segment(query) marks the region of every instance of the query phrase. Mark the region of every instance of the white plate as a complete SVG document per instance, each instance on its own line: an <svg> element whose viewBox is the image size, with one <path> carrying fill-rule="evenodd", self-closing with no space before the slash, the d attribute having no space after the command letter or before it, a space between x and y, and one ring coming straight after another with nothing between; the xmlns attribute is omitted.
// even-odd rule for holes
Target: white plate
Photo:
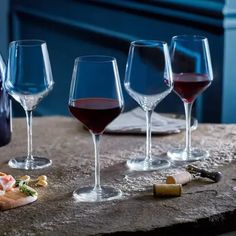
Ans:
<svg viewBox="0 0 236 236"><path fill-rule="evenodd" d="M136 108L128 112L123 113L116 119L110 124L109 124L105 130L105 133L134 134L146 134L146 129L145 112L140 108ZM152 119L152 134L167 134L178 133L185 129L186 125L185 121L185 117L183 115L171 114L162 114L153 112ZM191 130L195 130L197 128L198 122L195 118L191 118Z"/></svg>

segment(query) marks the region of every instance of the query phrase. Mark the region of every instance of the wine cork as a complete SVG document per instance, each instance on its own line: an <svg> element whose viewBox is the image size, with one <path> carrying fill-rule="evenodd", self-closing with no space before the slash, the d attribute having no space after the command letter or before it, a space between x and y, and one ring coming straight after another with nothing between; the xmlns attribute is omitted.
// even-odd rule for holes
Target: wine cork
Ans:
<svg viewBox="0 0 236 236"><path fill-rule="evenodd" d="M174 175L168 176L167 175L166 184L182 184L182 185L186 184L191 181L192 181L193 177L192 176L189 172L185 171L183 171L179 173Z"/></svg>
<svg viewBox="0 0 236 236"><path fill-rule="evenodd" d="M154 196L161 197L176 197L181 196L182 190L182 185L180 184L154 184L153 187L153 192Z"/></svg>

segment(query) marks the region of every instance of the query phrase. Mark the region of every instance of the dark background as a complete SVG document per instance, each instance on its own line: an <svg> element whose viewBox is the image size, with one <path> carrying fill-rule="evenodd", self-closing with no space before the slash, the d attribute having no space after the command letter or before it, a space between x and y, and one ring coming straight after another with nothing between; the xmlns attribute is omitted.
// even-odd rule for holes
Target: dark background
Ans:
<svg viewBox="0 0 236 236"><path fill-rule="evenodd" d="M109 55L117 57L121 80L123 82L126 61L130 42L137 39L156 39L170 42L172 36L180 34L196 34L208 37L212 59L214 75L214 82L195 103L193 114L201 122L213 122L232 123L236 122L236 97L235 93L236 83L236 67L235 62L236 49L235 45L236 39L236 1L232 0L155 0L151 1L127 0L44 0L38 1L26 0L0 0L0 28L1 32L0 39L0 50L6 60L8 41L19 39L42 39L47 42L55 83L54 90L39 105L34 114L39 115L69 115L67 105L70 82L75 58L82 55L97 54ZM158 112L184 113L182 101L172 92L157 108ZM137 105L127 94L124 89L126 111ZM24 115L23 109L18 105L14 105L14 116L20 116Z"/></svg>

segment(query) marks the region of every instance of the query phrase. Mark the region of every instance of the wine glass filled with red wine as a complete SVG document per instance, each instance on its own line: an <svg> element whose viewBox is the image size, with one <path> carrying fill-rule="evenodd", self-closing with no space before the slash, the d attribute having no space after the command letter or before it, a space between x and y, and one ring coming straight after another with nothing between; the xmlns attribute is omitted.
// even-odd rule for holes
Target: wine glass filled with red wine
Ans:
<svg viewBox="0 0 236 236"><path fill-rule="evenodd" d="M89 130L92 135L95 152L95 185L92 187L84 187L74 191L73 195L77 201L88 202L94 202L110 200L120 198L122 194L120 190L116 188L108 186L101 186L100 181L99 143L102 134L107 125L111 122L121 113L124 104L116 59L108 56L84 56L78 57L75 61L69 97L69 109L72 115L80 121Z"/></svg>
<svg viewBox="0 0 236 236"><path fill-rule="evenodd" d="M207 38L202 36L190 35L183 35L181 36L174 36L171 41L170 52L171 61L173 74L174 88L175 93L180 97L184 104L186 120L186 143L185 148L181 149L181 148L169 151L168 150L168 155L172 160L179 161L193 161L208 157L209 155L208 151L197 148L191 147L191 131L190 126L191 112L193 103L198 96L208 87L209 87L213 79L213 75L209 47Z"/></svg>
<svg viewBox="0 0 236 236"><path fill-rule="evenodd" d="M170 166L170 162L164 158L164 159L152 154L151 149L151 120L152 112L161 101L171 92L173 87L171 67L167 43L165 42L154 40L138 40L131 43L128 56L125 77L125 87L130 96L138 103L146 114L146 149L145 154L132 156L127 162L127 166L132 170L137 171L151 171L169 167Z"/></svg>

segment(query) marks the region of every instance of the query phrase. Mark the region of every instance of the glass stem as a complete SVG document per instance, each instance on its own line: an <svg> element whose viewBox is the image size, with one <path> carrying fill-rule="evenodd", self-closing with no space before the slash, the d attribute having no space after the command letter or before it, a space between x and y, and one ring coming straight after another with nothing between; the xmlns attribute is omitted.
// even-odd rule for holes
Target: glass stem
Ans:
<svg viewBox="0 0 236 236"><path fill-rule="evenodd" d="M152 158L151 151L151 145L152 147L151 140L151 120L152 110L147 110L146 113L146 156L145 161L147 162L151 162Z"/></svg>
<svg viewBox="0 0 236 236"><path fill-rule="evenodd" d="M184 102L185 113L186 121L186 142L185 151L187 152L187 156L189 156L191 153L191 118L192 104L194 103L188 103Z"/></svg>
<svg viewBox="0 0 236 236"><path fill-rule="evenodd" d="M101 191L100 178L100 163L99 150L100 138L100 134L93 134L92 132L93 143L94 143L95 159L95 183L94 190L98 192L99 191Z"/></svg>
<svg viewBox="0 0 236 236"><path fill-rule="evenodd" d="M34 159L32 153L32 110L28 111L26 109L25 113L26 112L27 130L27 145L28 143L27 148L28 146L27 153L27 161L32 161Z"/></svg>

